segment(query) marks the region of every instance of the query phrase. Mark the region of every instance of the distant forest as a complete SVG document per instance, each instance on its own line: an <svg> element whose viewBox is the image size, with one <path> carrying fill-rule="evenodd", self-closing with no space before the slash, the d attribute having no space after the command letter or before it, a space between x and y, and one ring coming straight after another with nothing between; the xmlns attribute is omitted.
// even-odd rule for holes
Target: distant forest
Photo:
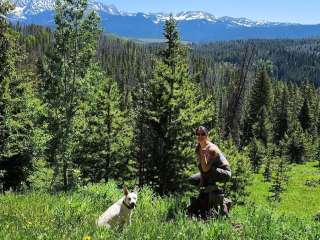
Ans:
<svg viewBox="0 0 320 240"><path fill-rule="evenodd" d="M72 189L79 185L116 179L120 182L135 182L141 186L148 185L161 194L176 192L186 187L185 178L196 171L194 129L201 124L207 127L212 141L220 145L231 164L234 179L227 186L229 194L237 202L246 196L245 188L248 184L250 173L262 171L266 181L271 181L275 198L279 197L287 167L291 164L320 159L320 61L319 57L320 43L319 39L293 40L256 40L221 42L202 45L180 43L178 30L173 17L165 23L164 34L167 43L155 44L130 41L104 35L98 27L99 19L94 13L84 14L86 0L76 12L62 5L56 6L56 30L33 25L26 26L16 25L12 26L2 17L0 21L1 33L0 44L0 129L0 181L3 191L10 189L18 190L29 188L55 191ZM10 8L10 4L2 6L0 14L6 15Z"/></svg>

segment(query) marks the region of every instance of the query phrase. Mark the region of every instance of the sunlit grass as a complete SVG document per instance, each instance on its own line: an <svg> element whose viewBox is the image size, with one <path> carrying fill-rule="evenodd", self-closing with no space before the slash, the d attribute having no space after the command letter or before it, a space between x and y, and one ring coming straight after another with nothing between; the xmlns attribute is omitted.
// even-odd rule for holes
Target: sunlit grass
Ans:
<svg viewBox="0 0 320 240"><path fill-rule="evenodd" d="M314 179L316 180L320 180L320 169L316 167L318 163L314 162L309 162L304 164L298 165L292 165L290 168L288 183L286 186L286 190L281 194L281 200L280 204L271 204L266 198L270 195L269 190L270 183L264 182L262 174L257 174L254 176L252 185L249 187L250 197L249 199L255 202L261 206L266 206L275 207L277 212L280 214L292 215L293 216L307 218L312 218L315 214L320 212L320 185L312 187L305 185L306 181Z"/></svg>
<svg viewBox="0 0 320 240"><path fill-rule="evenodd" d="M305 180L313 178L320 178L320 170L313 167L314 163L307 164L294 166L291 171L287 190L282 196L282 201L279 205L267 203L268 184L263 182L261 175L255 175L253 184L250 188L251 193L248 206L238 206L234 208L229 219L213 220L206 222L187 218L183 210L188 202L188 196L161 198L153 193L149 188L142 189L139 193L138 205L133 214L132 225L124 229L110 230L95 226L95 220L112 203L122 197L122 192L114 182L90 186L69 194L49 195L51 194L32 192L24 195L14 194L8 194L0 197L0 239L95 239L273 239L320 239L320 223L313 220L313 216L319 211L320 187L309 187L305 185Z"/></svg>

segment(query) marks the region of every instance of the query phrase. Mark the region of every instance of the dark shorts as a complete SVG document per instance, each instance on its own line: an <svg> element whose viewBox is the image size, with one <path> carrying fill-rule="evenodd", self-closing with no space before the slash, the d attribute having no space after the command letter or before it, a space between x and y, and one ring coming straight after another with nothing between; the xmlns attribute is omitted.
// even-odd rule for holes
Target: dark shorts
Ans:
<svg viewBox="0 0 320 240"><path fill-rule="evenodd" d="M217 182L226 182L230 180L231 176L231 170L229 169L225 169L212 167L212 169L205 173L204 172L202 173L200 172L195 174L190 177L189 178L188 180L190 184L197 186L200 184L200 177L202 174L203 180L203 185L206 186L214 184Z"/></svg>

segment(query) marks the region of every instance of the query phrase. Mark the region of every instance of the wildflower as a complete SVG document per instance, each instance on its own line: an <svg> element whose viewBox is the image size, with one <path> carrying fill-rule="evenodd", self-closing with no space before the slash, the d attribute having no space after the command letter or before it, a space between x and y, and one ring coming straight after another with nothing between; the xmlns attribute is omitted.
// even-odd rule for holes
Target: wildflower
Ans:
<svg viewBox="0 0 320 240"><path fill-rule="evenodd" d="M94 239L90 236L86 236L82 239L85 240L92 240Z"/></svg>

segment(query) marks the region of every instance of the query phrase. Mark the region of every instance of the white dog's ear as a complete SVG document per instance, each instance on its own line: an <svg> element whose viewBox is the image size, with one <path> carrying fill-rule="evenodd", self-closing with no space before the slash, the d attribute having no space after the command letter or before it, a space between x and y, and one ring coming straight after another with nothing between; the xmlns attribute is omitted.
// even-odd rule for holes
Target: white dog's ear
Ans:
<svg viewBox="0 0 320 240"><path fill-rule="evenodd" d="M139 189L139 187L137 186L135 186L133 192L138 193Z"/></svg>
<svg viewBox="0 0 320 240"><path fill-rule="evenodd" d="M125 195L128 195L129 193L129 192L126 186L124 186L123 190Z"/></svg>

